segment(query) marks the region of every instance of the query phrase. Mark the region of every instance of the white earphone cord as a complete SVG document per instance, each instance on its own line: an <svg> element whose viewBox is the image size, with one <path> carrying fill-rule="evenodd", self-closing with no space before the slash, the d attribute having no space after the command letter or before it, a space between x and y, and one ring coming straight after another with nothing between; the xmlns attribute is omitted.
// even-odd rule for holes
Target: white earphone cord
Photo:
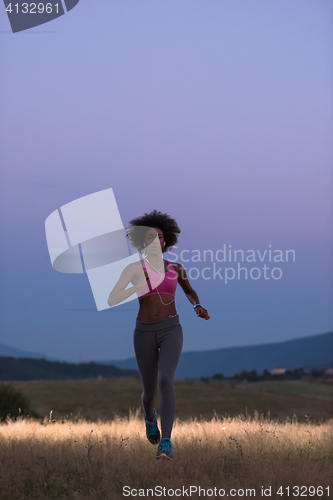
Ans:
<svg viewBox="0 0 333 500"><path fill-rule="evenodd" d="M162 279L161 282L158 283L158 285L156 285L156 290L162 304L165 305L169 305L175 301L175 296L172 301L168 303L164 303L163 300L162 300L158 290L157 291L157 286L164 280ZM160 274L159 270L156 270L156 269L150 262L147 258L146 256L146 259L151 266L155 269L155 271L159 273L162 278L162 274L161 272ZM164 263L163 261L163 265L164 267Z"/></svg>

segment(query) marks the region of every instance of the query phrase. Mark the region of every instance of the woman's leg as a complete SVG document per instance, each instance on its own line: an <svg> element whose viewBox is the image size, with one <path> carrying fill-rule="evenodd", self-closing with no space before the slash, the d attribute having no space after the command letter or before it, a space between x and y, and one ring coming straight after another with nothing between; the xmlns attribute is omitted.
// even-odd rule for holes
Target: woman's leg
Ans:
<svg viewBox="0 0 333 500"><path fill-rule="evenodd" d="M143 388L143 392L141 398L142 404L147 420L154 420L153 410L154 406L154 402L157 392L157 384L158 362L159 355L158 351L158 347L156 342L155 333L150 331L146 332L135 329L134 334L134 345L135 353Z"/></svg>
<svg viewBox="0 0 333 500"><path fill-rule="evenodd" d="M182 348L183 342L183 334L181 325L179 324L168 329L157 333L158 337L158 343L160 347L159 360L159 379L158 377L161 395L161 422L162 438L170 438L175 414L176 403L174 387L174 374L178 363Z"/></svg>

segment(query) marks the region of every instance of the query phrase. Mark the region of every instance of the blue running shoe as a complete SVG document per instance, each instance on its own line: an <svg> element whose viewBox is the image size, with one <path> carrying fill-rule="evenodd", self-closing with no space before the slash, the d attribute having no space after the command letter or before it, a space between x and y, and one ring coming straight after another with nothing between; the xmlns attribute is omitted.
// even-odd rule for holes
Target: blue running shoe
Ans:
<svg viewBox="0 0 333 500"><path fill-rule="evenodd" d="M172 449L171 440L168 438L162 438L159 444L156 456L156 460L157 459L165 458L171 460L172 458Z"/></svg>
<svg viewBox="0 0 333 500"><path fill-rule="evenodd" d="M148 422L145 414L146 434L147 438L150 443L154 445L158 444L160 440L160 432L158 428L157 421L156 412L153 408L154 422Z"/></svg>

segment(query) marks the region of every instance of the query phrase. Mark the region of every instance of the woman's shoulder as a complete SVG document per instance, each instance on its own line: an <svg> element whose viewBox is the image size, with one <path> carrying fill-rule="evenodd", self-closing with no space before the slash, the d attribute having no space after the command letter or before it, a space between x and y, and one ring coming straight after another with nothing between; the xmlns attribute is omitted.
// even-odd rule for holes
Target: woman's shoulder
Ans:
<svg viewBox="0 0 333 500"><path fill-rule="evenodd" d="M177 263L178 262L166 261L170 264L171 264L176 272L180 272L182 268L183 268L181 264Z"/></svg>
<svg viewBox="0 0 333 500"><path fill-rule="evenodd" d="M142 270L142 266L141 261L135 261L137 262L133 262L129 264L128 264L124 270L125 271L130 274L132 273L136 273L137 271Z"/></svg>
<svg viewBox="0 0 333 500"><path fill-rule="evenodd" d="M141 260L137 260L139 261L134 262L128 265L132 267L130 268L134 270L138 269L142 269L142 264L145 264L145 262Z"/></svg>

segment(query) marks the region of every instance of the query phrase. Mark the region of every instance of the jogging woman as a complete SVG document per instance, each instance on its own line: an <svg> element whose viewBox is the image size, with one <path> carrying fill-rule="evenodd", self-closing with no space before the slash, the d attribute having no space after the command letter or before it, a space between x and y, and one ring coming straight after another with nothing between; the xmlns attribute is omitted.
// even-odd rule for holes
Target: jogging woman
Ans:
<svg viewBox="0 0 333 500"><path fill-rule="evenodd" d="M144 254L144 259L126 266L109 296L108 303L111 307L123 301L134 293L138 295L140 305L134 332L134 348L143 388L141 399L143 405L147 439L153 444L159 443L156 458L165 458L172 459L171 433L175 414L174 374L180 357L183 343L183 333L175 306L175 292L178 283L193 306L197 316L209 320L209 316L206 309L200 305L198 296L191 286L182 265L164 260L161 254L168 251L176 244L180 230L176 221L166 214L155 211L131 220L127 235L132 246ZM154 408L154 402L157 392L157 380L161 391L161 425L162 439L158 428L156 412ZM125 289L132 282L132 287Z"/></svg>

